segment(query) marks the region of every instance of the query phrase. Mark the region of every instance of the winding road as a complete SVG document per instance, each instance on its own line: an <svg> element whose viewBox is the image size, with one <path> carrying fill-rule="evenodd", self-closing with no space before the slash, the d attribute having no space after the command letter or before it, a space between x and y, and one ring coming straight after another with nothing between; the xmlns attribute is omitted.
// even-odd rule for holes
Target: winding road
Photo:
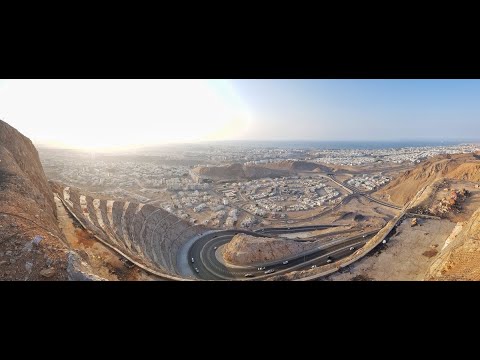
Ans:
<svg viewBox="0 0 480 360"><path fill-rule="evenodd" d="M247 266L238 266L224 263L220 254L221 246L227 243L238 233L245 233L260 237L268 237L272 234L303 232L342 226L343 225L323 225L258 229L254 231L236 230L221 230L201 236L188 250L188 258L189 264L197 278L205 280L263 280L271 276L322 266L330 262L334 262L348 256L354 251L362 247L380 231L379 229L343 239L332 240L306 252L278 261L254 264ZM371 197L369 193L361 191L335 179L332 173L327 176L324 176L343 188L349 193L336 207L341 205L346 200L355 196L363 196L369 200L394 209L402 210L401 217L404 213L401 207Z"/></svg>
<svg viewBox="0 0 480 360"><path fill-rule="evenodd" d="M363 196L369 200L378 204L398 210L402 210L402 207L389 203L386 202L375 198L370 195L371 191L372 192L376 190L368 191L364 192L359 190L353 186L347 184L339 181L336 179L334 175L328 175L327 178L331 180L335 183L343 188L352 194Z"/></svg>
<svg viewBox="0 0 480 360"><path fill-rule="evenodd" d="M270 276L311 268L313 266L321 266L326 264L329 259L333 262L351 254L355 250L361 247L379 231L377 230L371 231L366 233L343 239L330 241L318 247L303 253L277 261L269 262L247 266L242 266L228 265L221 261L220 247L230 241L236 233L242 232L261 237L265 237L273 229L264 229L254 233L250 232L235 230L228 230L220 231L208 234L200 238L193 244L188 253L189 263L192 269L198 278L205 280L244 280L253 279L262 280ZM275 232L308 231L312 231L309 229L281 229L277 228ZM319 225L309 227L319 229L333 226L330 225ZM269 270L275 270L274 272L266 274ZM289 262L285 264L285 259ZM264 268L259 271L258 268ZM251 275L246 277L247 273Z"/></svg>

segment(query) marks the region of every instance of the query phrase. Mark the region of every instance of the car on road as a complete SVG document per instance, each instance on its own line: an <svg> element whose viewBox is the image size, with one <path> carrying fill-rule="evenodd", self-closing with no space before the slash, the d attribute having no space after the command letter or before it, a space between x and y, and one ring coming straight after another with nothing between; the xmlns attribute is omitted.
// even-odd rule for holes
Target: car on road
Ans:
<svg viewBox="0 0 480 360"><path fill-rule="evenodd" d="M287 260L285 261L283 261L282 264L284 265L288 264L289 261Z"/></svg>
<svg viewBox="0 0 480 360"><path fill-rule="evenodd" d="M195 271L198 273L199 273L199 269L195 267Z"/></svg>
<svg viewBox="0 0 480 360"><path fill-rule="evenodd" d="M366 235L363 235L362 238L366 238Z"/></svg>
<svg viewBox="0 0 480 360"><path fill-rule="evenodd" d="M383 244L387 244L385 243L387 242L385 238L382 242Z"/></svg>
<svg viewBox="0 0 480 360"><path fill-rule="evenodd" d="M312 269L316 268L318 266L316 265L312 265L311 268Z"/></svg>
<svg viewBox="0 0 480 360"><path fill-rule="evenodd" d="M266 271L265 270L265 274L270 274L275 272L275 269L270 269Z"/></svg>
<svg viewBox="0 0 480 360"><path fill-rule="evenodd" d="M327 263L331 263L332 261L332 259L327 259Z"/></svg>
<svg viewBox="0 0 480 360"><path fill-rule="evenodd" d="M192 256L191 261L193 264L194 262L194 258Z"/></svg>
<svg viewBox="0 0 480 360"><path fill-rule="evenodd" d="M251 277L255 276L251 273L248 273L243 276L247 277Z"/></svg>
<svg viewBox="0 0 480 360"><path fill-rule="evenodd" d="M214 249L215 251L217 248L217 246L215 246Z"/></svg>
<svg viewBox="0 0 480 360"><path fill-rule="evenodd" d="M355 246L354 248L353 246L348 249L351 251L355 250Z"/></svg>
<svg viewBox="0 0 480 360"><path fill-rule="evenodd" d="M256 269L260 271L265 270L265 267L259 267Z"/></svg>
<svg viewBox="0 0 480 360"><path fill-rule="evenodd" d="M287 229L290 230L292 228L288 227Z"/></svg>

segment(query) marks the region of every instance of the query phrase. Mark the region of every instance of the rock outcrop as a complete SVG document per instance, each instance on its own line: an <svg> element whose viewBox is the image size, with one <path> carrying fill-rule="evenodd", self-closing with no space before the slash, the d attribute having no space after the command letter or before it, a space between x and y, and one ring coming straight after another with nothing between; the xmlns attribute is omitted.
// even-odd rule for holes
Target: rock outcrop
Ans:
<svg viewBox="0 0 480 360"><path fill-rule="evenodd" d="M258 263L284 259L314 248L316 246L318 246L317 242L309 242L284 239L259 237L243 234L237 234L232 239L224 248L223 257L226 262L237 265L248 265Z"/></svg>
<svg viewBox="0 0 480 360"><path fill-rule="evenodd" d="M440 255L436 261L431 266L429 271L426 276L426 280L480 280L480 208L472 216L468 222L464 224L460 233L442 250Z"/></svg>
<svg viewBox="0 0 480 360"><path fill-rule="evenodd" d="M75 252L70 252L68 256L68 265L67 267L68 279L72 281L106 281L106 279L100 277L94 274L93 271L87 262L83 261L81 257Z"/></svg>
<svg viewBox="0 0 480 360"><path fill-rule="evenodd" d="M443 216L448 213L453 211L457 211L457 212L461 210L461 205L469 195L468 191L464 189L459 190L453 189L445 196L439 201L433 204L428 210L429 214L436 216Z"/></svg>
<svg viewBox="0 0 480 360"><path fill-rule="evenodd" d="M57 225L53 196L46 179L37 151L30 140L8 124L0 120L0 280L66 280L67 248L62 234Z"/></svg>

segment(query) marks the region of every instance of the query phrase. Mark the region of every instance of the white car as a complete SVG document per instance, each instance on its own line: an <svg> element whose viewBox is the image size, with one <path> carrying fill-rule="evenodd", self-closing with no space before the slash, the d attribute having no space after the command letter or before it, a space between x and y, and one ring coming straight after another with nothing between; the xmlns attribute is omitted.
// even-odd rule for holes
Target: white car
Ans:
<svg viewBox="0 0 480 360"><path fill-rule="evenodd" d="M353 246L348 249L351 251L355 250L355 246L354 248Z"/></svg>
<svg viewBox="0 0 480 360"><path fill-rule="evenodd" d="M265 267L259 267L256 269L260 271L265 270Z"/></svg>
<svg viewBox="0 0 480 360"><path fill-rule="evenodd" d="M197 268L195 268L195 270L198 274L199 273L199 269Z"/></svg>
<svg viewBox="0 0 480 360"><path fill-rule="evenodd" d="M215 246L214 249L215 250L218 248Z"/></svg>
<svg viewBox="0 0 480 360"><path fill-rule="evenodd" d="M288 264L289 261L287 260L285 261L283 261L282 264L284 265Z"/></svg>
<svg viewBox="0 0 480 360"><path fill-rule="evenodd" d="M366 235L363 235L362 238L366 238Z"/></svg>
<svg viewBox="0 0 480 360"><path fill-rule="evenodd" d="M333 261L331 259L327 259L327 263L331 263Z"/></svg>
<svg viewBox="0 0 480 360"><path fill-rule="evenodd" d="M194 262L194 258L192 256L191 261L193 264Z"/></svg>
<svg viewBox="0 0 480 360"><path fill-rule="evenodd" d="M248 273L243 276L247 277L253 277L254 275L250 273Z"/></svg>
<svg viewBox="0 0 480 360"><path fill-rule="evenodd" d="M270 274L275 272L275 269L270 269L266 271L265 270L265 274Z"/></svg>
<svg viewBox="0 0 480 360"><path fill-rule="evenodd" d="M312 269L316 268L318 266L316 265L312 265L311 268Z"/></svg>

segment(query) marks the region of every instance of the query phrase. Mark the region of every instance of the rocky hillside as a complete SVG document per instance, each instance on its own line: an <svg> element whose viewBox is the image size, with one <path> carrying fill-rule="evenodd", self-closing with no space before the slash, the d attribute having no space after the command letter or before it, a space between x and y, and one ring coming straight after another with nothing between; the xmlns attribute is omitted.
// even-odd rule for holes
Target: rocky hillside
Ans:
<svg viewBox="0 0 480 360"><path fill-rule="evenodd" d="M480 209L475 212L467 223L463 227L461 231L455 238L446 248L442 250L441 254L438 259L434 262L426 276L426 280L480 280Z"/></svg>
<svg viewBox="0 0 480 360"><path fill-rule="evenodd" d="M291 161L293 160L286 160L284 161L264 164L263 167L274 170L284 170L290 173L305 172L313 171L318 172L330 172L335 169L323 165L311 162L299 160Z"/></svg>
<svg viewBox="0 0 480 360"><path fill-rule="evenodd" d="M57 225L53 195L49 187L37 152L31 141L6 123L0 120L0 280L67 280L67 265L68 249L64 242L63 236Z"/></svg>
<svg viewBox="0 0 480 360"><path fill-rule="evenodd" d="M191 172L192 176L204 179L212 179L216 180L227 179L243 179L245 176L243 165L239 163L223 166L199 166L194 168Z"/></svg>
<svg viewBox="0 0 480 360"><path fill-rule="evenodd" d="M419 193L416 204L428 203L432 206L428 209L430 214L441 216L452 211L461 206L470 193L464 189L446 189L444 196L433 203L429 200L435 192L436 187L443 188L444 179L464 180L474 184L480 182L480 154L459 154L457 155L446 155L433 158L411 170L406 172L386 187L377 193L377 196L383 196L396 203L402 205L413 199ZM425 276L425 280L480 280L480 208L472 214L468 221L456 224L461 230L455 229L444 248Z"/></svg>
<svg viewBox="0 0 480 360"><path fill-rule="evenodd" d="M238 265L246 265L283 259L313 248L319 245L315 242L305 242L292 240L271 238L257 237L244 234L236 234L229 243L225 245L223 254L224 260L230 263Z"/></svg>
<svg viewBox="0 0 480 360"><path fill-rule="evenodd" d="M459 154L457 155L446 155L435 157L406 172L377 193L377 195L401 206L402 206L412 199L419 190L443 178L473 181L480 181L480 156L476 154Z"/></svg>
<svg viewBox="0 0 480 360"><path fill-rule="evenodd" d="M228 180L240 180L253 179L265 177L277 177L293 175L305 171L326 172L330 172L331 169L323 165L313 163L304 161L293 161L289 160L279 162L263 164L247 164L247 165L238 163L222 166L200 166L193 169L191 173L194 179Z"/></svg>

